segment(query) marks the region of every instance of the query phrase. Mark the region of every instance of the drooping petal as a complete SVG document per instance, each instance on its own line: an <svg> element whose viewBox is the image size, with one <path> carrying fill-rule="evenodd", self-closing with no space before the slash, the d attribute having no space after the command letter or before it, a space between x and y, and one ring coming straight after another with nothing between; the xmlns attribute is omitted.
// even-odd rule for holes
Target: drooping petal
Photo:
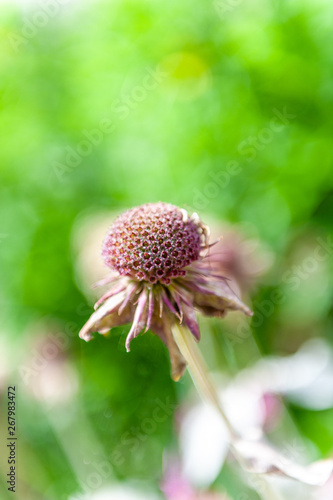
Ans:
<svg viewBox="0 0 333 500"><path fill-rule="evenodd" d="M130 350L130 344L133 339L139 334L144 327L146 323L146 316L145 310L148 298L146 288L141 293L139 297L134 316L132 325L130 331L127 336L126 341L126 349L128 353Z"/></svg>
<svg viewBox="0 0 333 500"><path fill-rule="evenodd" d="M179 317L179 314L174 306L169 299L165 290L162 290L161 295L162 293L162 298L165 304L169 309L172 313Z"/></svg>
<svg viewBox="0 0 333 500"><path fill-rule="evenodd" d="M96 288L100 286L103 286L109 283L119 281L120 277L119 274L112 272L108 275L108 276L98 281L92 285L92 288Z"/></svg>
<svg viewBox="0 0 333 500"><path fill-rule="evenodd" d="M193 303L192 296L192 292L189 291L182 286L184 280L180 281L179 279L179 282L173 284L173 296L177 297L178 295L178 301L180 301L185 304L192 307Z"/></svg>
<svg viewBox="0 0 333 500"><path fill-rule="evenodd" d="M175 291L174 290L172 294L177 305L178 311L179 309L179 314L180 324L182 323L183 319L183 311L181 299L177 292Z"/></svg>
<svg viewBox="0 0 333 500"><path fill-rule="evenodd" d="M113 327L128 323L132 320L134 314L134 310L132 306L128 306L120 316L118 313L119 306L123 301L125 297L125 290L117 295L107 299L105 303L94 312L79 333L79 337L87 341L92 339L92 332L106 333Z"/></svg>
<svg viewBox="0 0 333 500"><path fill-rule="evenodd" d="M162 318L163 312L163 300L162 295L160 292L158 296L159 302L159 317Z"/></svg>
<svg viewBox="0 0 333 500"><path fill-rule="evenodd" d="M122 312L126 306L130 303L131 300L134 296L138 290L139 285L136 283L130 283L127 288L126 291L126 296L123 302L119 308L118 313L120 316L122 313Z"/></svg>
<svg viewBox="0 0 333 500"><path fill-rule="evenodd" d="M154 298L154 294L152 289L149 289L148 294L149 294L148 303L148 310L147 321L146 325L145 332L148 331L151 325L152 318L154 310L155 301Z"/></svg>
<svg viewBox="0 0 333 500"><path fill-rule="evenodd" d="M184 316L183 317L183 321L185 325L186 325L193 335L198 342L200 339L200 331L196 316L196 314L194 308L185 304L183 304L183 308L182 306Z"/></svg>
<svg viewBox="0 0 333 500"><path fill-rule="evenodd" d="M204 314L220 316L225 314L229 310L239 310L248 316L252 316L252 312L239 298L231 289L224 279L217 280L211 279L210 281L208 276L206 285L201 285L201 291L198 291L198 287L194 284L193 286L189 280L183 285L192 290L194 306L200 309Z"/></svg>
<svg viewBox="0 0 333 500"><path fill-rule="evenodd" d="M182 376L186 368L186 362L181 353L173 337L171 329L171 324L172 320L169 314L164 315L163 319L160 318L158 314L154 314L152 319L151 330L157 335L158 335L167 347L169 351L171 366L171 372L173 380L178 381Z"/></svg>
<svg viewBox="0 0 333 500"><path fill-rule="evenodd" d="M94 308L95 310L104 302L109 298L123 291L126 287L126 283L122 282L121 281L118 285L113 288L106 293L95 303Z"/></svg>

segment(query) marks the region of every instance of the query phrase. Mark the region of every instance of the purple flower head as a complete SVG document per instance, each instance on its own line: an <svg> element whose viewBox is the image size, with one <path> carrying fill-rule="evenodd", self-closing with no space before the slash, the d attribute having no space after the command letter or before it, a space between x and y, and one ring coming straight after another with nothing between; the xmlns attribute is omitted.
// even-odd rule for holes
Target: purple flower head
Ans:
<svg viewBox="0 0 333 500"><path fill-rule="evenodd" d="M131 276L134 280L145 281L154 284L159 282L168 286L173 278L185 276L186 272L183 268L199 258L201 249L205 247L204 234L204 227L201 222L188 218L186 212L172 205L164 203L142 205L127 211L118 217L110 229L104 241L102 253L106 264L112 269L117 271L122 275Z"/></svg>
<svg viewBox="0 0 333 500"><path fill-rule="evenodd" d="M147 204L129 210L119 216L111 227L103 243L102 254L105 262L112 270L111 276L99 284L110 283L111 287L95 305L95 311L80 332L80 337L86 340L91 340L93 332L106 333L113 327L129 323L133 323L126 339L126 347L129 352L132 339L138 336L141 331L150 329L162 339L169 349L171 361L173 379L178 380L184 372L186 364L173 337L172 327L175 322L182 323L190 330L196 339L200 340L200 333L196 317L196 310L211 316L223 316L230 310L240 310L247 315L252 314L230 288L225 277L217 273L209 258L208 228L202 224L196 213L191 216L184 210L172 205L160 202Z"/></svg>

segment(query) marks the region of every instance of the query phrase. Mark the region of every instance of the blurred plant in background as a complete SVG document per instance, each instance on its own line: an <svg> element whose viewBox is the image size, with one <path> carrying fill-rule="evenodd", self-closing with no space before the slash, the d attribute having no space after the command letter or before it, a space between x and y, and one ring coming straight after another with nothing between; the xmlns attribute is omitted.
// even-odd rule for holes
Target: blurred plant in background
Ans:
<svg viewBox="0 0 333 500"><path fill-rule="evenodd" d="M221 323L200 318L202 352L223 388L237 383L246 371L264 364L267 381L271 357L288 362L310 345L323 345L324 366L329 368L332 343L333 256L332 87L331 29L332 5L329 0L284 2L214 2L194 5L188 1L161 3L138 0L81 2L59 0L0 3L0 73L1 145L0 152L1 358L0 377L1 397L0 436L6 433L6 386L17 384L20 471L17 497L26 500L58 500L116 492L136 491L162 499L163 457L166 452L177 455L177 440L183 416L198 403L187 376L176 386L170 379L168 354L157 338L147 332L126 355L125 340L130 325L113 329L108 338L100 337L88 346L78 340L78 331L90 315L95 297L86 289L106 272L92 256L116 212L148 202L165 201L199 213L204 222L215 222L237 233L236 241L256 241L254 269L264 271L254 280L250 268L251 286L238 282L236 288L251 296L254 315L250 323L235 312ZM305 395L305 385L297 388L298 397L291 397L293 376L284 380L284 389L266 386L264 397L268 419L264 419L265 431L273 443L290 443L297 436L296 450L306 463L331 457L333 445L333 413L328 380L322 375L320 357L315 359L318 371L311 369L313 387L322 387ZM243 481L232 461L226 459L205 489L234 500L258 500L260 485ZM281 484L287 498L331 499L330 484L318 491L285 479ZM58 380L64 387L73 382L70 399L62 402L42 391L44 380L60 366L67 366ZM8 461L3 447L0 451L0 498L9 498L5 482ZM82 235L92 220L97 232L86 238ZM33 366L29 386L24 370ZM255 377L255 395L262 388ZM307 344L318 339L326 344ZM98 236L97 219L103 235Z"/></svg>

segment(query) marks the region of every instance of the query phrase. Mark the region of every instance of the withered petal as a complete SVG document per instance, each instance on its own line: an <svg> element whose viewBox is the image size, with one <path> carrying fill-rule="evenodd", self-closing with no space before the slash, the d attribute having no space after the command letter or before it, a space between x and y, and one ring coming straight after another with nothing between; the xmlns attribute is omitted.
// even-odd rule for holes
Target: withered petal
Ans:
<svg viewBox="0 0 333 500"><path fill-rule="evenodd" d="M108 332L113 327L122 325L131 322L133 319L135 309L130 305L125 308L121 315L118 314L118 308L124 299L125 293L123 292L110 298L92 314L86 323L79 332L79 337L87 341L92 340L92 333L97 332L104 334Z"/></svg>
<svg viewBox="0 0 333 500"><path fill-rule="evenodd" d="M230 288L226 281L222 280L213 280L210 282L201 286L201 289L206 289L206 294L202 291L193 290L193 304L204 314L215 316L220 316L225 314L229 310L242 311L245 315L249 316L253 315L252 311L248 308ZM188 288L192 286L187 283Z"/></svg>
<svg viewBox="0 0 333 500"><path fill-rule="evenodd" d="M147 316L146 306L148 298L148 293L144 290L140 295L135 312L132 325L126 339L126 349L128 353L130 350L130 344L133 339L138 336L146 324Z"/></svg>
<svg viewBox="0 0 333 500"><path fill-rule="evenodd" d="M198 342L200 339L200 331L199 326L197 320L195 309L184 304L183 305L183 321L185 325L186 325L193 335Z"/></svg>
<svg viewBox="0 0 333 500"><path fill-rule="evenodd" d="M165 314L162 320L158 315L154 314L151 326L151 330L157 335L158 335L167 347L169 351L171 366L171 374L174 381L178 381L183 375L187 365L185 360L180 351L173 337L171 326L172 319Z"/></svg>

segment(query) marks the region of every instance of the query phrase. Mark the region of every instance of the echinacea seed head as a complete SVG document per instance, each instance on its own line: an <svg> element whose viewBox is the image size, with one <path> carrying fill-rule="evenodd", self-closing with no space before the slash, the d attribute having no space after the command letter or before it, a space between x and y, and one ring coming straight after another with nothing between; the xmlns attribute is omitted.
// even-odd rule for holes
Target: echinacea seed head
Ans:
<svg viewBox="0 0 333 500"><path fill-rule="evenodd" d="M230 288L226 279L217 266L217 256L213 256L208 252L203 255L201 251L208 248L208 228L203 225L196 213L189 216L187 212L172 205L160 202L155 204L146 204L129 210L118 217L109 230L104 241L102 253L106 264L115 272L97 284L110 284L110 289L95 303L95 311L81 330L80 337L87 341L91 340L95 331L105 335L112 327L133 323L126 338L126 348L129 352L131 342L143 331L150 330L161 338L169 349L174 380L179 380L186 366L186 361L178 347L177 340L174 336L178 324L182 324L182 329L188 329L196 339L200 340L200 331L195 312L197 310L208 316L222 317L230 310L239 310L251 317L252 313Z"/></svg>
<svg viewBox="0 0 333 500"><path fill-rule="evenodd" d="M164 284L169 284L172 278L177 278L186 274L185 267L199 258L200 252L205 245L205 238L204 227L199 219L189 217L186 211L170 204L160 202L146 204L126 211L117 218L111 227L103 243L102 254L105 262L109 267L123 275L128 275L140 281L144 280L153 283L160 282Z"/></svg>

